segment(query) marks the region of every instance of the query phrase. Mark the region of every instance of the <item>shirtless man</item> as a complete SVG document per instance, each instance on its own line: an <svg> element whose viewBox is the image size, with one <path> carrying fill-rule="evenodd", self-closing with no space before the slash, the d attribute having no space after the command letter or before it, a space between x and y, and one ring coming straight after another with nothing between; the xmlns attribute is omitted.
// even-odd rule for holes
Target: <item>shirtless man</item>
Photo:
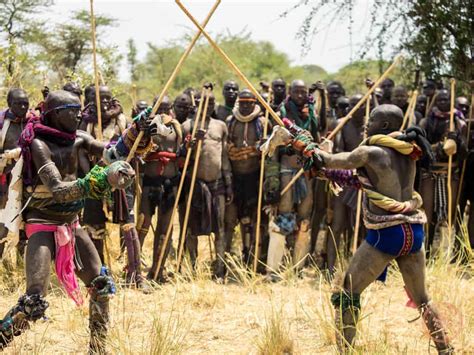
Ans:
<svg viewBox="0 0 474 355"><path fill-rule="evenodd" d="M180 122L170 116L166 116L166 125L170 128L171 133L164 137L156 136L152 138L155 145L152 151L145 156L145 164L141 168L143 174L142 191L142 195L140 203L140 214L138 220L138 227L140 243L142 247L153 218L157 209L158 216L157 223L155 230L153 248L153 263L147 276L149 280L161 282L166 281L163 273L165 262L171 246L171 238L166 246L163 245L169 223L171 223L172 210L180 178L177 155L182 142L182 134ZM163 248L165 248L165 252L161 269L157 271L159 258Z"/></svg>
<svg viewBox="0 0 474 355"><path fill-rule="evenodd" d="M275 281L279 279L278 273L284 254L286 245L293 251L293 265L300 270L304 265L310 246L311 230L310 221L313 205L313 190L312 181L306 176L301 176L291 189L279 199L279 193L290 181L300 168L298 157L291 152L282 149L266 162L266 196L273 196L273 201L266 197L266 203L278 205L276 214L270 223L269 230L270 235L267 262L267 270L270 280ZM289 119L297 125L309 131L318 142L320 132L325 130L326 126L324 96L319 117L315 111L314 98L308 95L308 88L302 80L296 80L291 83L290 90L290 96L280 104L280 116ZM324 95L324 88L320 83L317 89ZM272 183L277 177L279 180L279 184ZM278 191L271 191L275 187ZM267 188L272 185L272 189Z"/></svg>
<svg viewBox="0 0 474 355"><path fill-rule="evenodd" d="M198 131L196 139L202 139L202 148L197 173L197 177L192 198L192 202L189 221L190 233L186 238L186 245L190 255L192 264L195 265L198 250L197 239L199 235L207 235L213 232L215 236L215 246L217 258L213 272L215 279L222 280L225 276L225 266L224 262L225 252L225 233L224 218L226 211L226 206L233 201L232 173L227 151L227 138L228 134L227 127L223 121L211 118L215 105L215 98L211 91L209 98L208 109L206 113L204 128ZM182 126L183 137L190 137L195 120L186 120ZM195 98L206 100L199 95ZM188 173L191 177L192 168Z"/></svg>
<svg viewBox="0 0 474 355"><path fill-rule="evenodd" d="M31 120L21 135L20 144L24 161L23 174L23 200L26 208L23 213L26 233L29 239L25 259L26 283L26 294L20 297L18 304L11 309L0 323L0 348L6 347L17 335L28 328L28 322L42 319L49 304L45 298L49 284L50 266L52 260L56 259L56 271L60 282L72 299L78 304L82 304L82 297L74 272L89 289L90 298L89 325L91 334L90 353L104 353L109 316L109 298L115 291L115 286L106 269L102 268L99 256L90 239L78 223L78 213L83 207L83 199L88 197L101 199L108 198L112 189L123 189L133 181L134 172L128 163L118 161L103 169L96 165L84 179L77 179L79 152L82 148L90 154L100 157L107 156L109 161L125 158L140 130L145 132L144 138L139 147L149 144L149 121L143 120L133 126L123 138L121 137L116 145L108 149L85 132L76 130L79 122L81 106L78 96L66 91L50 92L46 100L42 118Z"/></svg>
<svg viewBox="0 0 474 355"><path fill-rule="evenodd" d="M428 228L428 248L432 247L436 225L439 223L446 225L448 215L447 196L447 184L448 156L453 154L452 177L451 182L452 196L457 196L460 172L460 168L467 154L467 148L465 140L467 129L466 124L460 112L455 109L454 128L454 132L449 132L450 106L450 95L448 91L444 90L440 90L435 97L435 104L428 117L421 120L420 127L426 130L428 140L432 146L436 159L435 163L430 167L423 164L421 170L421 181L420 192L424 202L424 206L427 218ZM453 217L456 210L455 198L451 207Z"/></svg>
<svg viewBox="0 0 474 355"><path fill-rule="evenodd" d="M331 225L332 233L329 233L327 240L327 261L329 274L332 276L336 270L338 263L337 258L341 237L345 231L348 235L347 241L348 245L352 245L353 227L355 224L355 218L357 206L357 190L350 187L345 187L341 193L333 198L333 219ZM334 148L334 153L350 152L357 148L364 138L365 123L365 112L366 106L364 103L353 115L352 119L345 125L335 139ZM358 94L351 96L349 109L351 109L362 99L363 95Z"/></svg>
<svg viewBox="0 0 474 355"><path fill-rule="evenodd" d="M260 169L260 159L261 155L257 148L263 137L264 118L261 113L261 108L256 103L256 98L250 90L244 89L239 93L238 102L238 108L234 108L232 116L227 118L228 138L227 145L229 158L232 168L234 195L234 201L226 209L225 222L226 244L226 252L231 252L232 240L235 227L240 223L243 245L242 256L245 263L249 264L255 253L255 240ZM266 244L264 239L266 232L265 221L261 223L261 246ZM261 249L266 251L264 245Z"/></svg>
<svg viewBox="0 0 474 355"><path fill-rule="evenodd" d="M420 147L424 145L418 142L423 139L421 130L415 128L407 131L405 135L395 133L400 127L403 120L403 112L395 105L381 105L372 110L367 128L369 140L363 145L350 152L331 155L318 150L317 157L313 157L319 172L322 168L331 169L356 169L365 192L364 205L364 222L368 230L367 236L352 258L344 277L341 289L334 292L331 299L336 311L336 336L338 347L341 352L350 352L353 346L360 309L360 296L366 287L382 274L391 261L395 260L400 268L411 303L418 308L437 349L440 354L449 354L453 352L441 320L427 293L425 275L425 255L423 245L423 223L427 220L421 208L422 200L414 190L414 183L416 167L413 152L421 150L411 143L414 139ZM393 132L396 139L380 141L378 134L386 135ZM378 200L381 196L386 205ZM402 144L404 149L396 150Z"/></svg>
<svg viewBox="0 0 474 355"><path fill-rule="evenodd" d="M232 80L224 82L222 93L225 101L224 105L219 104L216 108L215 114L215 118L216 118L224 122L227 118L231 114L235 104L239 90L238 84Z"/></svg>
<svg viewBox="0 0 474 355"><path fill-rule="evenodd" d="M22 131L29 119L36 117L33 111L29 110L29 99L27 93L21 89L14 88L9 90L7 97L8 108L0 113L0 212L5 207L8 197L9 186L11 178L11 171L16 161L20 155L20 151L18 145L18 140ZM2 258L5 246L3 239L7 237L8 232L3 223L0 223L0 259ZM25 243L21 242L22 250ZM20 238L20 240L25 240L25 238Z"/></svg>

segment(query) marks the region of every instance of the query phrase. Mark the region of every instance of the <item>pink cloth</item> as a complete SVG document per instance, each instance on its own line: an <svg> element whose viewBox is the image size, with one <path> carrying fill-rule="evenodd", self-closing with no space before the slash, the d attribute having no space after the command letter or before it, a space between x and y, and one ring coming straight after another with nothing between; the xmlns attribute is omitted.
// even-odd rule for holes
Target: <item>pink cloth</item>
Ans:
<svg viewBox="0 0 474 355"><path fill-rule="evenodd" d="M75 273L74 257L75 251L75 229L79 226L79 222L77 221L70 224L58 225L34 224L26 223L25 226L26 235L28 239L34 234L40 232L54 232L56 250L55 261L55 267L57 276L60 282L65 289L67 293L74 301L78 306L83 304L83 300Z"/></svg>

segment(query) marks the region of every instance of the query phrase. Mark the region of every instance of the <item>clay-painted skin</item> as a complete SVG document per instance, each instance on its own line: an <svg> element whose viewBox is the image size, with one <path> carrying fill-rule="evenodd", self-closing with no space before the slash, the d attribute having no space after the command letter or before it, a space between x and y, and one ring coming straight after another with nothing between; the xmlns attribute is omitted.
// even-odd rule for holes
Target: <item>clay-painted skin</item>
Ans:
<svg viewBox="0 0 474 355"><path fill-rule="evenodd" d="M200 159L197 171L197 178L206 182L211 182L223 178L231 173L231 168L227 153L227 139L228 133L226 124L222 121L211 117L215 104L215 97L211 92L204 127L205 133L202 145ZM224 239L224 220L226 199L227 197L227 204L231 202L233 197L229 195L225 196L222 195L218 197L218 207L221 212L217 221L218 229L215 242L217 251L220 257L224 257L225 242ZM193 259L197 251L197 235L191 235L187 238L186 245ZM193 124L195 123L191 120L187 120L182 124L183 136L191 134ZM192 212L189 221L189 225L200 225L200 221ZM201 99L198 94L197 99Z"/></svg>
<svg viewBox="0 0 474 355"><path fill-rule="evenodd" d="M76 198L73 191L68 194L68 188L77 177L78 150L84 149L90 154L99 156L103 154L104 145L94 140L88 135L78 132L75 143L70 146L59 146L55 143L37 138L32 143L32 157L36 171L37 169L53 161L54 165L48 165L39 176L40 180L39 185L44 185L51 191L56 202L72 201ZM29 240L26 253L26 264L27 294L38 293L45 294L49 283L50 267L55 251L54 237L52 233L43 232L33 235ZM73 133L76 129L79 116L79 109L72 108L55 110L54 107L69 104L80 104L78 97L66 91L56 91L49 94L45 103L45 111L52 109L46 116L46 122L53 128L66 130ZM100 272L101 262L98 254L90 239L82 229L78 228L76 232L76 241L81 259L84 266L83 270L77 273L87 286ZM66 215L49 213L41 209L27 208L25 215L25 221L40 221L53 224L70 223L78 217L73 213Z"/></svg>
<svg viewBox="0 0 474 355"><path fill-rule="evenodd" d="M388 148L373 146L360 146L351 152L331 155L323 152L321 154L327 168L344 169L351 169L364 168L367 172L370 180L374 185L375 189L385 195L400 201L405 201L410 199L414 190L414 185L416 165L409 157L403 156ZM423 248L417 253L399 257L395 257L381 252L364 241L354 255L344 276L343 287L350 293L360 294L363 290L379 276L391 260L396 260L400 268L407 290L412 297L416 305L420 306L429 301L425 281L425 256ZM396 115L385 115L386 110L394 110L392 105L381 105L372 112L370 117L367 131L370 136L381 132L398 130L403 120L403 115L401 111ZM346 332L346 341L351 345L356 332ZM384 215L383 211L370 204L369 208L373 214ZM345 323L353 323L344 314L343 316Z"/></svg>

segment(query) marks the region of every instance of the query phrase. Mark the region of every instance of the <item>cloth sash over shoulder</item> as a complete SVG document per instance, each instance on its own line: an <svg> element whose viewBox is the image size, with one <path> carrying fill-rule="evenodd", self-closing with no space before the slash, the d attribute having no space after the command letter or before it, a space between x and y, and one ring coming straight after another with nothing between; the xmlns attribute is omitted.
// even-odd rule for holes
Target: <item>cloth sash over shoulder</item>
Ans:
<svg viewBox="0 0 474 355"><path fill-rule="evenodd" d="M420 209L423 203L422 199L418 192L414 191L410 200L404 201L398 201L375 190L373 185L365 174L363 170L359 169L358 174L358 178L361 184L361 187L365 193L364 204L364 224L369 229L380 229L404 223L409 223L422 224L426 222L426 214ZM415 161L421 156L421 150L416 144L399 140L387 135L374 135L363 141L360 145L368 145L384 147L393 149L403 155L408 156ZM368 207L369 202L381 209L391 213L386 215L382 216L371 213Z"/></svg>

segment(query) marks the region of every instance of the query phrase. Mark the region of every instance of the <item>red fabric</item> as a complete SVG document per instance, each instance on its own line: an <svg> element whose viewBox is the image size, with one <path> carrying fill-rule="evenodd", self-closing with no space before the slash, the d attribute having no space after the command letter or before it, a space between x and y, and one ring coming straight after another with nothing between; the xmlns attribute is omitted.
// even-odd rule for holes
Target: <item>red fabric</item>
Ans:
<svg viewBox="0 0 474 355"><path fill-rule="evenodd" d="M28 240L34 233L45 232L50 232L54 233L56 249L55 258L55 268L58 279L68 294L74 301L79 306L83 304L83 300L75 273L74 257L75 249L75 229L79 227L79 222L77 221L70 224L58 225L35 224L25 223L25 230Z"/></svg>

